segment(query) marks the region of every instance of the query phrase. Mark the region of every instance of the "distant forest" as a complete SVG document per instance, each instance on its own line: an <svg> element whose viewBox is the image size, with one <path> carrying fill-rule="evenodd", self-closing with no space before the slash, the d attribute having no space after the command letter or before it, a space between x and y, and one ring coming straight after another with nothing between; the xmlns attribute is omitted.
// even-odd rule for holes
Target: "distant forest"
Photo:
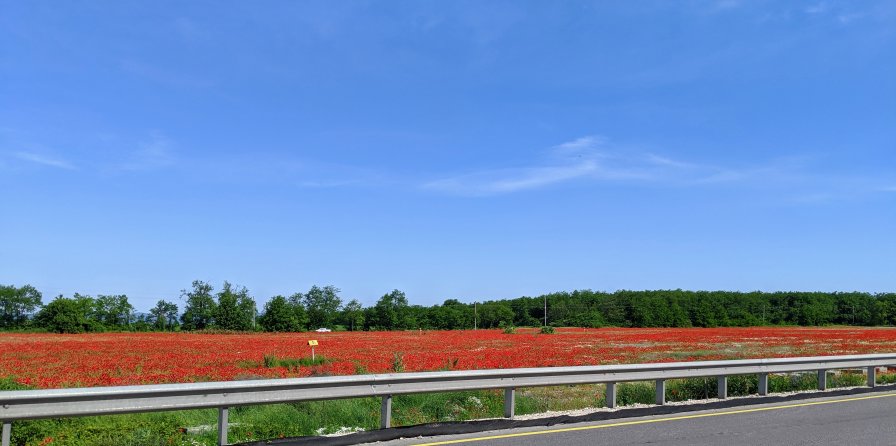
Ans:
<svg viewBox="0 0 896 446"><path fill-rule="evenodd" d="M603 292L587 290L554 293L533 297L466 303L451 299L434 306L411 305L403 291L394 290L382 296L373 306L365 307L357 299L344 302L335 286L313 286L308 291L270 298L260 310L247 289L225 282L217 293L211 284L195 280L190 288L182 290L178 304L162 299L147 313L137 313L125 295L83 295L76 293L71 297L59 296L44 304L41 292L31 286L0 286L0 330L31 330L70 333L109 331L179 331L214 330L296 332L325 328L354 331L374 330L504 328L521 326L578 327L713 327L781 325L819 326L823 325L896 326L896 293L832 292L749 292L672 290Z"/></svg>

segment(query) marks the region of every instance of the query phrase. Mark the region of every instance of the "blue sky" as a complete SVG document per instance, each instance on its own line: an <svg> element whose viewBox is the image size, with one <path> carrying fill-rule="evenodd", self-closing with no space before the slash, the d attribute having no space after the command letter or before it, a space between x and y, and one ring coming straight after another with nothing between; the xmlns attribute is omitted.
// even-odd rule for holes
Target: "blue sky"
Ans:
<svg viewBox="0 0 896 446"><path fill-rule="evenodd" d="M392 288L404 289L412 303L433 304L450 297L470 301L575 289L682 289L896 291L896 4L889 2L690 1L620 2L144 2L0 2L0 283L36 285L45 295L126 293L141 311L163 298L172 300L195 279L246 285L258 300L332 283L367 305Z"/></svg>

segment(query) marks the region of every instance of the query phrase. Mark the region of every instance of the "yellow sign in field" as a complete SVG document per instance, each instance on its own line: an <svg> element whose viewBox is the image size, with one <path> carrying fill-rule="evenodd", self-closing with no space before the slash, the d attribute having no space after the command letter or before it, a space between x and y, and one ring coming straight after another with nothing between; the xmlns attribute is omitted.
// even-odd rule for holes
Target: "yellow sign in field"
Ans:
<svg viewBox="0 0 896 446"><path fill-rule="evenodd" d="M316 340L309 340L308 343L309 346L314 346L318 345L318 341Z"/></svg>

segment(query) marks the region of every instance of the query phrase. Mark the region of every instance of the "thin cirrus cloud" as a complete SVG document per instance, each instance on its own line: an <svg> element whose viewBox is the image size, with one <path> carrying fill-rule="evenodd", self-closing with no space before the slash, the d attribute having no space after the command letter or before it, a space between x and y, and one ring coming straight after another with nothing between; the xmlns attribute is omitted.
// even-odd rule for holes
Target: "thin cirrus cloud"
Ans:
<svg viewBox="0 0 896 446"><path fill-rule="evenodd" d="M78 168L71 163L63 159L47 155L30 152L16 152L13 156L21 160L45 166L69 170L74 170Z"/></svg>
<svg viewBox="0 0 896 446"><path fill-rule="evenodd" d="M867 13L854 9L856 4L848 2L840 2L822 1L808 6L803 11L808 17L820 17L829 16L833 18L842 25L847 25L865 17Z"/></svg>
<svg viewBox="0 0 896 446"><path fill-rule="evenodd" d="M724 166L678 160L653 153L632 151L609 143L607 139L595 136L587 136L554 146L540 162L525 167L476 170L430 181L422 185L423 189L444 194L466 196L492 196L529 191L576 182L644 184L684 187L710 187L727 185L756 190L774 191L779 198L814 202L850 199L879 191L894 192L896 188L885 186L890 182L866 175L860 177L834 172L822 172L812 168L812 157L786 157L753 166Z"/></svg>
<svg viewBox="0 0 896 446"><path fill-rule="evenodd" d="M139 143L138 148L131 153L129 158L119 167L123 170L130 171L149 170L166 167L174 164L175 160L172 147L173 143L167 138L159 133L153 133L150 139Z"/></svg>
<svg viewBox="0 0 896 446"><path fill-rule="evenodd" d="M577 164L562 166L502 169L476 172L437 180L424 184L424 189L460 195L492 195L509 193L539 188L558 183L572 180L593 174L599 168L594 161L584 161Z"/></svg>
<svg viewBox="0 0 896 446"><path fill-rule="evenodd" d="M610 146L606 138L595 136L587 136L551 147L547 156L540 164L521 167L480 170L439 179L422 184L424 189L448 194L476 196L498 195L538 189L578 180L655 182L674 176L674 171L695 170L698 166L651 154L632 156Z"/></svg>
<svg viewBox="0 0 896 446"><path fill-rule="evenodd" d="M150 64L140 60L134 59L124 59L120 61L119 66L122 72L150 82L176 88L183 88L206 89L216 86L213 80L200 76L196 76L185 69L171 68L161 65Z"/></svg>

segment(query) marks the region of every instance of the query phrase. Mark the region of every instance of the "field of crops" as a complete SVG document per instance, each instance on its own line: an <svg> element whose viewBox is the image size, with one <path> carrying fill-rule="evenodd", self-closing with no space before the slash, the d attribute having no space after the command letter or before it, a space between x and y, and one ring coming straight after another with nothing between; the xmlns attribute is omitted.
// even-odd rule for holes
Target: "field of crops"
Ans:
<svg viewBox="0 0 896 446"><path fill-rule="evenodd" d="M163 383L281 377L410 371L527 367L819 355L853 354L896 351L896 329L878 328L762 328L674 329L558 329L555 334L539 334L533 329L521 329L511 335L498 330L372 332L265 334L117 333L72 335L3 333L0 337L0 376L30 387L45 388ZM310 363L311 350L307 343L311 338L318 341L316 363Z"/></svg>

